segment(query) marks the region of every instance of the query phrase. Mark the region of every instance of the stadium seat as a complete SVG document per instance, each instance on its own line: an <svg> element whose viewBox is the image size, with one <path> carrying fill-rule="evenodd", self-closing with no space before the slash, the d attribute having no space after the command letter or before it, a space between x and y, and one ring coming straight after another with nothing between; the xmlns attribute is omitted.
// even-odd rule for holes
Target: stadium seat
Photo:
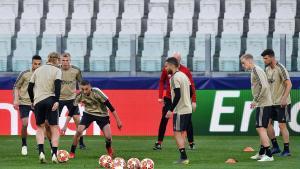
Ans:
<svg viewBox="0 0 300 169"><path fill-rule="evenodd" d="M138 0L125 0L124 3L124 13L122 14L122 18L129 19L139 19L143 17L144 13L144 1Z"/></svg>
<svg viewBox="0 0 300 169"><path fill-rule="evenodd" d="M91 31L91 20L89 19L72 19L71 22L71 32L70 30L69 34L81 35L84 35L89 36Z"/></svg>
<svg viewBox="0 0 300 169"><path fill-rule="evenodd" d="M116 33L116 19L98 19L96 22L96 32L95 30L94 35L97 34L108 34L115 35Z"/></svg>
<svg viewBox="0 0 300 169"><path fill-rule="evenodd" d="M126 35L129 34L135 34L139 35L141 32L141 19L122 19L121 24L121 29L120 34Z"/></svg>
<svg viewBox="0 0 300 169"><path fill-rule="evenodd" d="M15 33L15 20L13 19L0 19L0 35L8 35L13 36Z"/></svg>
<svg viewBox="0 0 300 169"><path fill-rule="evenodd" d="M218 32L218 20L216 19L199 19L198 22L198 29L197 33L204 34L210 33L215 34L219 33Z"/></svg>
<svg viewBox="0 0 300 169"><path fill-rule="evenodd" d="M44 36L46 34L55 35L59 34L64 36L65 34L66 28L66 24L65 19L47 19L46 22L46 29L44 33L43 32Z"/></svg>
<svg viewBox="0 0 300 169"><path fill-rule="evenodd" d="M286 66L288 70L291 70L291 60L293 48L293 34L285 34L286 42ZM275 54L275 56L277 56L278 61L280 58L280 34L275 34L275 33L273 34L272 45L273 49Z"/></svg>
<svg viewBox="0 0 300 169"><path fill-rule="evenodd" d="M22 14L22 19L40 19L43 15L43 1L41 0L24 0L23 2L24 12Z"/></svg>
<svg viewBox="0 0 300 169"><path fill-rule="evenodd" d="M49 53L52 52L56 52L57 50L57 36L55 35L44 35L42 39L42 44L40 52L39 50L39 55L41 56L43 60L46 60Z"/></svg>
<svg viewBox="0 0 300 169"><path fill-rule="evenodd" d="M225 3L225 8L224 19L242 19L244 17L245 11L245 0L226 0Z"/></svg>
<svg viewBox="0 0 300 169"><path fill-rule="evenodd" d="M175 1L174 2L174 11L173 18L176 19L190 19L192 18L194 14L194 10L195 6L194 0L177 0Z"/></svg>
<svg viewBox="0 0 300 169"><path fill-rule="evenodd" d="M69 35L67 39L67 45L66 52L70 53L72 57L72 64L78 67L82 70L84 69L84 57L87 53L87 37L84 35Z"/></svg>
<svg viewBox="0 0 300 169"><path fill-rule="evenodd" d="M169 7L169 1L167 0L151 0L149 4L149 9L148 20L149 18L154 19L166 19L168 15Z"/></svg>
<svg viewBox="0 0 300 169"><path fill-rule="evenodd" d="M224 19L223 22L223 33L228 34L242 34L243 32L243 19Z"/></svg>
<svg viewBox="0 0 300 169"><path fill-rule="evenodd" d="M74 0L74 11L72 15L72 19L88 19L92 18L92 17L94 13L94 0Z"/></svg>
<svg viewBox="0 0 300 169"><path fill-rule="evenodd" d="M189 53L189 48L190 44L189 35L185 34L180 35L180 34L176 35L172 35L169 40L169 47L168 56L172 56L175 52L179 52L181 54L182 58L182 64L187 65L187 56Z"/></svg>
<svg viewBox="0 0 300 169"><path fill-rule="evenodd" d="M147 24L147 31L145 32L146 36L148 34L152 35L150 34L159 34L166 35L167 33L167 19L148 19Z"/></svg>
<svg viewBox="0 0 300 169"><path fill-rule="evenodd" d="M109 71L110 69L110 56L112 55L112 51L113 41L112 36L108 35L103 35L97 34L99 35L94 35L92 42L92 48L90 56L90 71Z"/></svg>
<svg viewBox="0 0 300 169"><path fill-rule="evenodd" d="M276 0L276 19L291 19L295 17L296 16L297 0Z"/></svg>
<svg viewBox="0 0 300 169"><path fill-rule="evenodd" d="M20 22L20 32L19 30L18 34L22 34L26 35L30 34L35 35L39 35L40 33L40 19L21 19Z"/></svg>
<svg viewBox="0 0 300 169"><path fill-rule="evenodd" d="M167 18L168 14L168 8L166 8L168 4L168 2L164 0L157 0L155 1L151 1L149 5L149 11L147 23L147 31L145 32L146 36L148 34L150 34L151 37L151 34L161 34L166 35L167 31L167 26L168 22Z"/></svg>
<svg viewBox="0 0 300 169"><path fill-rule="evenodd" d="M238 71L239 69L239 59L241 43L241 36L237 34L222 34L221 43L220 55L219 60L219 71Z"/></svg>
<svg viewBox="0 0 300 169"><path fill-rule="evenodd" d="M261 56L261 52L267 48L267 34L249 34L248 32L247 43L247 48L245 53L249 53L252 54L257 65L261 66L259 67L264 67L264 63Z"/></svg>
<svg viewBox="0 0 300 169"><path fill-rule="evenodd" d="M118 16L119 12L119 0L100 0L99 3L99 12L97 16L98 19L114 19Z"/></svg>
<svg viewBox="0 0 300 169"><path fill-rule="evenodd" d="M295 30L295 19L277 19L276 17L275 22L275 29L274 34L294 34Z"/></svg>
<svg viewBox="0 0 300 169"><path fill-rule="evenodd" d="M251 9L250 18L253 19L268 19L271 13L271 0L251 0Z"/></svg>
<svg viewBox="0 0 300 169"><path fill-rule="evenodd" d="M27 35L23 34L25 35L18 35L16 42L16 49L14 52L12 62L13 67L13 71L22 71L26 69L30 68L32 56L36 54L37 52L37 39L36 35Z"/></svg>
<svg viewBox="0 0 300 169"><path fill-rule="evenodd" d="M3 19L15 19L18 15L19 2L18 1L20 0L1 0L0 5L0 18Z"/></svg>
<svg viewBox="0 0 300 169"><path fill-rule="evenodd" d="M202 19L218 19L220 12L220 0L200 0L200 7L199 20Z"/></svg>
<svg viewBox="0 0 300 169"><path fill-rule="evenodd" d="M7 56L11 54L11 36L9 35L0 35L0 71L7 71Z"/></svg>
<svg viewBox="0 0 300 169"><path fill-rule="evenodd" d="M252 34L268 34L269 30L269 20L267 19L249 19L249 33Z"/></svg>
<svg viewBox="0 0 300 169"><path fill-rule="evenodd" d="M49 0L48 5L49 11L47 15L47 19L65 19L68 15L69 4L69 0Z"/></svg>
<svg viewBox="0 0 300 169"><path fill-rule="evenodd" d="M115 67L116 71L130 71L130 66L131 50L131 46L132 42L131 41L137 37L130 35L120 35L118 39L118 49L116 54L115 63ZM136 55L137 49L137 43L134 45L136 45L135 49L136 49L135 53Z"/></svg>
<svg viewBox="0 0 300 169"><path fill-rule="evenodd" d="M202 34L198 33L195 39L195 48L193 60L193 71L205 71L205 34ZM215 53L215 38L216 34L211 34L211 66L213 63L213 56Z"/></svg>
<svg viewBox="0 0 300 169"><path fill-rule="evenodd" d="M161 69L161 58L163 54L164 50L164 35L160 34L162 35L146 35L144 39L144 48L142 53L141 64L141 70L144 71L160 71Z"/></svg>
<svg viewBox="0 0 300 169"><path fill-rule="evenodd" d="M171 33L171 36L179 34L186 34L190 35L192 34L193 24L192 19L173 19L173 29Z"/></svg>

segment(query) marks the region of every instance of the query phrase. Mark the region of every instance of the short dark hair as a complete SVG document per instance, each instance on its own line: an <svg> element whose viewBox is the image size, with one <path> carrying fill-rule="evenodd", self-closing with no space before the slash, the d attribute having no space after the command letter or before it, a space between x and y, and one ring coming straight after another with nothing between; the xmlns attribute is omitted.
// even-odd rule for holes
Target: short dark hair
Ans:
<svg viewBox="0 0 300 169"><path fill-rule="evenodd" d="M165 62L175 65L175 67L179 68L177 67L179 67L179 63L177 59L174 57L171 57L167 58L167 60Z"/></svg>
<svg viewBox="0 0 300 169"><path fill-rule="evenodd" d="M41 56L37 55L34 55L32 58L32 60L42 60Z"/></svg>
<svg viewBox="0 0 300 169"><path fill-rule="evenodd" d="M84 86L89 85L90 85L90 82L86 80L82 80L80 83L80 85Z"/></svg>
<svg viewBox="0 0 300 169"><path fill-rule="evenodd" d="M271 56L272 57L276 56L275 55L273 50L271 49L265 49L261 54L262 58L263 57L267 55Z"/></svg>

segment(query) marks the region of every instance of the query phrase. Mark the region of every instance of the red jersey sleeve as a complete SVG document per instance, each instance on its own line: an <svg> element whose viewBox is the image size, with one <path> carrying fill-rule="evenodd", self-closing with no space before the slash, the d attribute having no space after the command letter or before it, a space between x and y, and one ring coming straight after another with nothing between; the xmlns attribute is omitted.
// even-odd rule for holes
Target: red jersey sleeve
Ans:
<svg viewBox="0 0 300 169"><path fill-rule="evenodd" d="M162 99L163 98L164 88L164 87L166 83L167 77L168 79L168 74L166 70L164 69L163 68L161 75L159 83L159 98Z"/></svg>

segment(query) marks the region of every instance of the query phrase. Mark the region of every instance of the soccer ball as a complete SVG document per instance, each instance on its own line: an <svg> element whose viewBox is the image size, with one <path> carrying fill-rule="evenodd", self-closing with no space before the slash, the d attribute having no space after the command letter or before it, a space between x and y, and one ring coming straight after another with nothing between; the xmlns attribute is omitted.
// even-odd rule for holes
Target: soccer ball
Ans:
<svg viewBox="0 0 300 169"><path fill-rule="evenodd" d="M140 161L138 160L140 159L134 158L130 158L127 163L127 168L130 169L140 169L141 165Z"/></svg>
<svg viewBox="0 0 300 169"><path fill-rule="evenodd" d="M69 159L69 153L65 150L58 150L57 154L57 158L59 162L64 163L62 162L67 162Z"/></svg>
<svg viewBox="0 0 300 169"><path fill-rule="evenodd" d="M117 157L117 158L114 159L112 163L112 169L122 169L126 168L126 163L124 159L122 158Z"/></svg>
<svg viewBox="0 0 300 169"><path fill-rule="evenodd" d="M154 169L154 164L153 160L149 159L150 158L146 158L142 160L141 163L141 169Z"/></svg>
<svg viewBox="0 0 300 169"><path fill-rule="evenodd" d="M99 159L99 165L104 168L111 168L112 164L112 158L108 155L102 155Z"/></svg>

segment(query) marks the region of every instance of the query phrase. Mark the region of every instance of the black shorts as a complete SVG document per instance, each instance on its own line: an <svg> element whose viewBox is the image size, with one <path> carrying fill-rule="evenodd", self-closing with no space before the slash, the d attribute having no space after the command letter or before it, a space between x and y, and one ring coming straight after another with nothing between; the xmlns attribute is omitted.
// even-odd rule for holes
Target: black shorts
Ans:
<svg viewBox="0 0 300 169"><path fill-rule="evenodd" d="M80 125L85 125L86 130L90 125L92 122L96 121L96 122L102 131L104 127L108 124L110 124L110 121L109 116L102 117L89 114L84 112L80 122Z"/></svg>
<svg viewBox="0 0 300 169"><path fill-rule="evenodd" d="M267 106L265 107L257 107L256 110L256 128L260 128L262 127L267 128L269 123L271 110L272 109L271 106Z"/></svg>
<svg viewBox="0 0 300 169"><path fill-rule="evenodd" d="M274 105L272 106L271 115L271 119L274 121L278 121L280 123L286 123L291 121L290 117L291 115L291 104L290 104L285 107L281 107L280 105Z"/></svg>
<svg viewBox="0 0 300 169"><path fill-rule="evenodd" d="M20 118L22 119L23 118L28 118L29 116L30 111L32 111L32 110L31 106L27 105L19 105Z"/></svg>
<svg viewBox="0 0 300 169"><path fill-rule="evenodd" d="M73 117L75 115L80 115L80 113L78 107L79 106L74 106L74 99L72 100L60 100L59 103L59 116L61 116L62 111L65 105L67 107L68 111L68 115L69 117Z"/></svg>
<svg viewBox="0 0 300 169"><path fill-rule="evenodd" d="M39 102L34 106L36 115L36 124L39 125L45 123L45 120L48 120L48 123L51 125L58 125L58 120L59 116L58 115L58 111L52 111L52 108L55 102L55 101L54 97L49 97Z"/></svg>
<svg viewBox="0 0 300 169"><path fill-rule="evenodd" d="M173 119L173 130L176 131L186 131L192 123L191 122L192 118L192 114L191 113L189 114L184 114L180 115L178 114L174 114Z"/></svg>
<svg viewBox="0 0 300 169"><path fill-rule="evenodd" d="M163 114L163 116L165 116L169 109L170 111L172 103L172 102L170 98L166 97L164 97L163 101L164 99L164 105L162 110Z"/></svg>

